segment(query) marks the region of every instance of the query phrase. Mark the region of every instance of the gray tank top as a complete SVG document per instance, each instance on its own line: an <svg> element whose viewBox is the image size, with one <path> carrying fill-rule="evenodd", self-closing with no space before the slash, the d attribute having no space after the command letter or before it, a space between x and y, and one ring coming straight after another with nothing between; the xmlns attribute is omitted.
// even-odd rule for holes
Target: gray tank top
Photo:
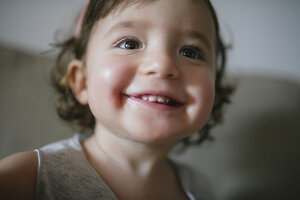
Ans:
<svg viewBox="0 0 300 200"><path fill-rule="evenodd" d="M96 171L91 166L85 156L82 148L80 142L87 137L81 134L77 134L72 138L64 140L48 145L36 150L38 157L38 172L36 184L35 199L38 200L97 200L101 199L106 200L117 200L117 198ZM208 189L207 184L201 176L197 176L191 169L183 165L173 163L186 193L191 200L195 199L204 200L211 200L212 198Z"/></svg>

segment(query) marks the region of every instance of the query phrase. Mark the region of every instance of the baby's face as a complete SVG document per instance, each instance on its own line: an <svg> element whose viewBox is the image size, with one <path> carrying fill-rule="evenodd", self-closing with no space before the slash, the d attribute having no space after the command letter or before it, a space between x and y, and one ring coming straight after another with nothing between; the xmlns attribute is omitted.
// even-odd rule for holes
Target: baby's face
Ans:
<svg viewBox="0 0 300 200"><path fill-rule="evenodd" d="M93 31L88 45L86 61L87 71L87 82L88 102L91 110L96 119L96 125L102 130L107 130L120 137L136 141L150 143L170 143L192 134L201 128L209 118L213 104L214 98L215 63L215 33L213 21L206 4L200 1L197 3L185 0L159 0L142 6L135 4L113 12L96 24Z"/></svg>

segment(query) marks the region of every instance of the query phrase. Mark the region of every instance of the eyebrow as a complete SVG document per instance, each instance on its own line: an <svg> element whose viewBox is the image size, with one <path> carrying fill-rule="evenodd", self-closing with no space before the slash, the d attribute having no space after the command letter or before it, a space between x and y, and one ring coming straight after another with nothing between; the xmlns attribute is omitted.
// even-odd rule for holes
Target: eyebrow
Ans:
<svg viewBox="0 0 300 200"><path fill-rule="evenodd" d="M213 49L212 48L212 45L206 34L193 30L189 30L191 31L186 31L185 34L186 35L189 37L196 38L196 39L200 39L209 50Z"/></svg>
<svg viewBox="0 0 300 200"><path fill-rule="evenodd" d="M139 25L141 24L134 21L130 21L132 20L128 21L123 21L119 22L110 28L105 35L105 37L109 36L110 34L116 30L121 29L126 29L133 28L139 26L144 26L143 24Z"/></svg>

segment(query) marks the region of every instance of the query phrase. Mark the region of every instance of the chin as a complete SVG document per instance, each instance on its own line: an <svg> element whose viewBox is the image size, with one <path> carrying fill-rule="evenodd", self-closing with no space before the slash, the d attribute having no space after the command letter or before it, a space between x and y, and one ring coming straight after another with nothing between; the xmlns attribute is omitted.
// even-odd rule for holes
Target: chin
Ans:
<svg viewBox="0 0 300 200"><path fill-rule="evenodd" d="M134 138L134 140L138 142L157 145L162 144L172 144L184 138L185 137L189 136L189 134L185 134L181 132L173 131L175 132L165 131L158 131L152 130L154 131L148 131L136 132L136 134L135 135L132 131L130 135Z"/></svg>

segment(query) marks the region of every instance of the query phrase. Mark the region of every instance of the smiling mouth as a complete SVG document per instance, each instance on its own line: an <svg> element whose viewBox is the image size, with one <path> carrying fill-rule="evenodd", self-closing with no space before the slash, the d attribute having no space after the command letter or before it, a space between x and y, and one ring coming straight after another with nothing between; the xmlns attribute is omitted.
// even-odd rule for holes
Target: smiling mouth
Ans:
<svg viewBox="0 0 300 200"><path fill-rule="evenodd" d="M177 101L170 97L155 95L140 95L136 96L128 96L128 97L147 102L155 104L159 104L169 106L175 107L180 106L184 105L183 104Z"/></svg>

